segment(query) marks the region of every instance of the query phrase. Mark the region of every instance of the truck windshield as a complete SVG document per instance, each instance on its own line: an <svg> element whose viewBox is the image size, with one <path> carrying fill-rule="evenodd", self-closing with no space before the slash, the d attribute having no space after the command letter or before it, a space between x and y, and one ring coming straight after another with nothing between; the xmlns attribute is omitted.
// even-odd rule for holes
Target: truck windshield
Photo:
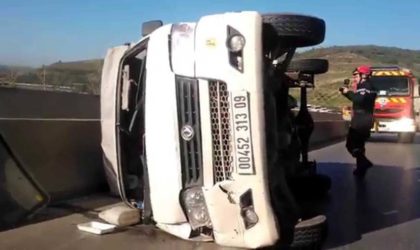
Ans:
<svg viewBox="0 0 420 250"><path fill-rule="evenodd" d="M411 94L410 93L409 88L408 78L403 76L375 76L370 79L373 85L373 86L377 91L379 96L380 95L402 95L402 96Z"/></svg>

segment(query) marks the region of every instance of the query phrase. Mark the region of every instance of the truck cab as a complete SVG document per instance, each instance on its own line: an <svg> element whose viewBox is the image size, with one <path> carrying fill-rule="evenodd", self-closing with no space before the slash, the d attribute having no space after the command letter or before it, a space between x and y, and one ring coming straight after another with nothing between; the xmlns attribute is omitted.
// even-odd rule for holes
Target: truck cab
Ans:
<svg viewBox="0 0 420 250"><path fill-rule="evenodd" d="M282 160L278 152L291 143L289 133L279 133L288 114L288 84L290 80L285 74L296 48L316 45L323 41L325 34L325 24L323 20L313 17L289 14L275 14L265 15L251 11L218 14L201 17L197 22L166 24L151 22L144 25L143 36L138 42L125 44L108 50L103 67L101 93L102 146L107 176L112 192L121 196L128 205L142 210L144 221L150 221L163 230L186 240L212 241L225 246L252 248L269 246L279 243L292 244L294 227L299 219L293 206L293 200L286 184Z"/></svg>
<svg viewBox="0 0 420 250"><path fill-rule="evenodd" d="M403 142L412 142L414 138L415 134L419 127L419 105L418 101L419 93L417 80L410 70L399 67L372 67L372 75L370 80L377 92L377 98L375 104L374 115L375 121L371 132L380 133L398 133L399 140Z"/></svg>

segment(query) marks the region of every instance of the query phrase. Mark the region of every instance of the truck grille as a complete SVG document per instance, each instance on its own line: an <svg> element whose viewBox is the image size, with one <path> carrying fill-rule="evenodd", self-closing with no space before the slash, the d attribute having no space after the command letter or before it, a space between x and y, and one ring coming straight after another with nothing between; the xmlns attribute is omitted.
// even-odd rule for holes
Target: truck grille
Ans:
<svg viewBox="0 0 420 250"><path fill-rule="evenodd" d="M375 109L375 113L380 114L389 114L398 113L403 111L403 109Z"/></svg>
<svg viewBox="0 0 420 250"><path fill-rule="evenodd" d="M202 172L203 174L202 153L202 144L199 105L199 89L198 80L184 77L176 76L177 105L178 111L178 116L180 139L180 150L182 170L183 187L188 187L198 185L202 185L203 181Z"/></svg>
<svg viewBox="0 0 420 250"><path fill-rule="evenodd" d="M231 179L233 169L232 144L231 146L232 141L230 117L230 113L229 94L226 83L218 81L210 81L209 86L211 117L211 124L213 148L213 157L214 179L216 183L227 179Z"/></svg>

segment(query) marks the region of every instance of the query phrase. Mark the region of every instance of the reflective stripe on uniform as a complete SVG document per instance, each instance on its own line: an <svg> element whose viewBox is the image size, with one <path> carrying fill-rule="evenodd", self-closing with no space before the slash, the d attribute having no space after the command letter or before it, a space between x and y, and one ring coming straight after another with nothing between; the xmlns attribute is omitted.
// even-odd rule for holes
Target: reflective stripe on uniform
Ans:
<svg viewBox="0 0 420 250"><path fill-rule="evenodd" d="M372 91L368 89L364 88L361 88L356 90L357 93L361 92L372 93Z"/></svg>

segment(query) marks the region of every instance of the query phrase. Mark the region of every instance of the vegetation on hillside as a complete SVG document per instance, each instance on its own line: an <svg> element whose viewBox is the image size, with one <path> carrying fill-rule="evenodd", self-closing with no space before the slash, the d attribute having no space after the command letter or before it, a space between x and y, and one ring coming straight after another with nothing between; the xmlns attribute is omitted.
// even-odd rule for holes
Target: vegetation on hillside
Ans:
<svg viewBox="0 0 420 250"><path fill-rule="evenodd" d="M48 85L56 86L57 88L64 86L69 88L76 92L99 94L101 73L103 61L101 60L87 60L89 61L66 62L58 62L47 66L43 66L39 68L26 69L4 66L0 67L0 83L11 85L22 83L37 84L41 86Z"/></svg>
<svg viewBox="0 0 420 250"><path fill-rule="evenodd" d="M308 102L315 105L336 108L340 108L345 105L350 105L349 101L338 92L338 88L343 84L344 79L351 77L351 72L358 66L362 64L366 64L374 66L396 66L405 67L411 69L416 76L420 78L420 51L402 49L390 47L383 47L370 45L368 46L338 46L326 48L320 48L312 49L296 55L296 58L323 58L329 60L329 71L325 74L316 76L316 88L308 92ZM296 96L296 91L291 92Z"/></svg>
<svg viewBox="0 0 420 250"><path fill-rule="evenodd" d="M397 65L408 68L413 70L414 74L420 77L420 51L403 49L391 47L372 46L338 46L326 48L316 48L297 54L295 58L324 58L329 60L330 66L328 73L322 75L316 76L316 87L308 92L309 102L318 105L329 107L341 107L349 102L339 94L337 90L339 86L341 86L344 79L350 77L353 69L360 64L367 64L381 66ZM74 91L81 92L99 94L101 73L103 60L98 59L96 60L90 60L71 62L58 62L47 66L36 68L14 67L0 65L0 83L5 83L11 85L18 83L26 83L43 85L64 86L71 87Z"/></svg>
<svg viewBox="0 0 420 250"><path fill-rule="evenodd" d="M299 56L307 57L312 58L327 57L330 55L334 55L346 53L351 54L358 55L367 59L368 59L371 64L377 66L399 66L406 67L414 71L416 75L420 77L420 51L416 50L402 49L394 47L386 47L371 45L365 46L337 46L326 48L319 48L310 50L300 54Z"/></svg>

